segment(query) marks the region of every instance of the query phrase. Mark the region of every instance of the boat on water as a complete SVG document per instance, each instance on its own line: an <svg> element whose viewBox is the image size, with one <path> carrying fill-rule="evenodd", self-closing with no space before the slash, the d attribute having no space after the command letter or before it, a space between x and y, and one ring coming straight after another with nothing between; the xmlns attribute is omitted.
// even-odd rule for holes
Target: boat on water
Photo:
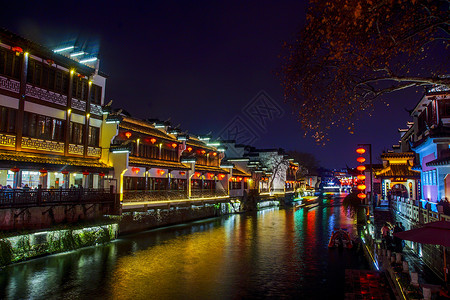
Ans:
<svg viewBox="0 0 450 300"><path fill-rule="evenodd" d="M350 249L353 247L354 242L347 230L341 228L339 229L335 229L332 233L329 242L328 246L329 248L333 248L340 247Z"/></svg>

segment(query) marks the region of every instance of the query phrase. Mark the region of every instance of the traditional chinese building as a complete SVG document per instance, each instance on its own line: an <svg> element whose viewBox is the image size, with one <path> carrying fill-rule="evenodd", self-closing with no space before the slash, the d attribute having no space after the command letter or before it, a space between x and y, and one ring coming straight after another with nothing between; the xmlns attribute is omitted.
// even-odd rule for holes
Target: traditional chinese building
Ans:
<svg viewBox="0 0 450 300"><path fill-rule="evenodd" d="M228 196L228 180L229 168L221 168L220 163L224 153L216 147L216 143L210 142L208 137L200 137L190 136L176 128L172 128L169 123L156 120L144 121L118 113L110 112L105 122L112 140L110 151L109 161L114 167L115 177L118 181L118 187L123 203L164 201L171 200L183 200L197 198L211 198Z"/></svg>
<svg viewBox="0 0 450 300"><path fill-rule="evenodd" d="M95 57L90 56L74 45L52 50L46 48L1 28L0 33L0 184L4 186L37 188L39 184L44 188L67 188L73 185L88 188L97 188L102 186L103 178L112 168L101 158L102 152L100 144L102 121L102 110L106 80L106 76L98 70L99 64Z"/></svg>

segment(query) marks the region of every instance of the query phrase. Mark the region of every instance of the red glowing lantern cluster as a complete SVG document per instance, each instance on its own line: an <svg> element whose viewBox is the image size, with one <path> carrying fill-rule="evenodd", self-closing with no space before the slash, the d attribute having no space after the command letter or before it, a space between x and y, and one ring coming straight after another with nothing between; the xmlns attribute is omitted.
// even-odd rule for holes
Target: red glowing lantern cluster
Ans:
<svg viewBox="0 0 450 300"><path fill-rule="evenodd" d="M363 173L364 172L366 168L363 164L366 160L364 157L360 156L356 160L362 165L357 166L357 170L361 172L362 173L357 176L357 189L360 191L357 196L362 200L366 198L366 193L365 195L364 191L366 188L366 184L365 186L364 181L366 177ZM356 152L361 155L365 153L367 151L363 148L357 148Z"/></svg>

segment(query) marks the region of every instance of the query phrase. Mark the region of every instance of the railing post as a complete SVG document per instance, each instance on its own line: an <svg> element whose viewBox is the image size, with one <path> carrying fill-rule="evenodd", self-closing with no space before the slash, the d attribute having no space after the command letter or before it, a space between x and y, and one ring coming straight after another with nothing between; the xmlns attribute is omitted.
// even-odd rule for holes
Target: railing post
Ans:
<svg viewBox="0 0 450 300"><path fill-rule="evenodd" d="M42 185L39 184L38 186L37 193L37 206L41 206L40 205L42 201Z"/></svg>

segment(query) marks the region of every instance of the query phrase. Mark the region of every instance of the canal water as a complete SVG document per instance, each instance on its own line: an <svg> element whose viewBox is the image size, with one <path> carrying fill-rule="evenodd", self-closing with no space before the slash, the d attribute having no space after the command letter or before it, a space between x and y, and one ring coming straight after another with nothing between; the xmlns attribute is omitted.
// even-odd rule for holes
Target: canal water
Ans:
<svg viewBox="0 0 450 300"><path fill-rule="evenodd" d="M344 249L330 249L326 246L333 228L342 227L355 234L354 224L338 206L308 209L268 209L252 214L233 215L154 230L122 238L110 244L42 258L10 266L0 271L0 299L15 299L267 299L340 299L344 297L344 272L346 268L360 269L369 267L359 251Z"/></svg>

